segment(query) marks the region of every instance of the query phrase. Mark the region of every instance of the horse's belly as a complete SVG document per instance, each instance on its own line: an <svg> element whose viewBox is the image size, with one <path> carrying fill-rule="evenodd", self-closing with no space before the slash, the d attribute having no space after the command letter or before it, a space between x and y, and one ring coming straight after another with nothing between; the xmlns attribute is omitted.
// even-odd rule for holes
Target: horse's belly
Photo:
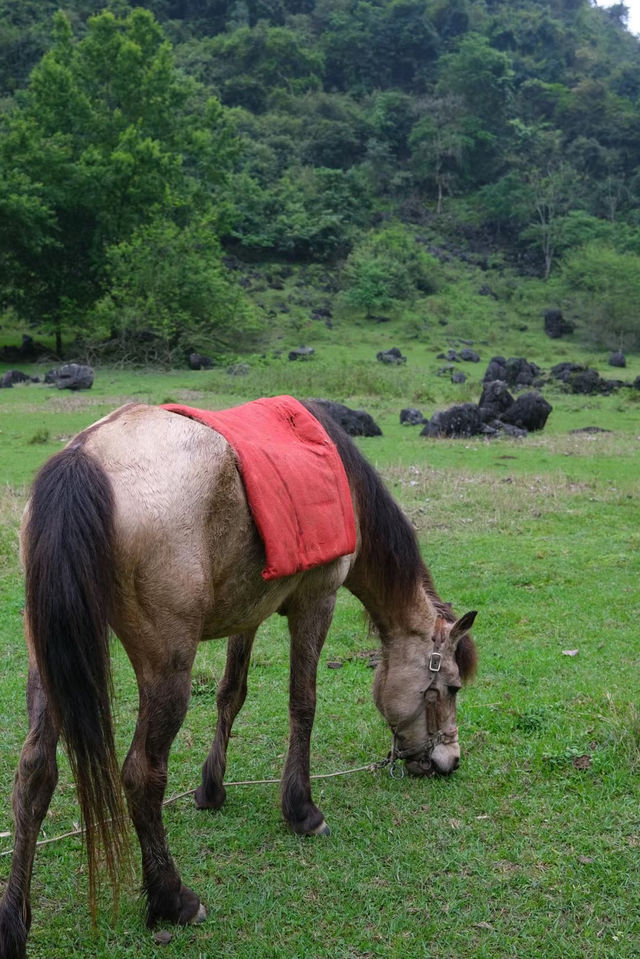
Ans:
<svg viewBox="0 0 640 959"><path fill-rule="evenodd" d="M206 615L203 627L203 639L219 638L256 629L266 619L278 610L286 600L294 587L292 580L298 580L298 576L271 582L267 584L262 581L258 570L258 579L251 584L247 583L240 587L229 584L214 589L211 607Z"/></svg>

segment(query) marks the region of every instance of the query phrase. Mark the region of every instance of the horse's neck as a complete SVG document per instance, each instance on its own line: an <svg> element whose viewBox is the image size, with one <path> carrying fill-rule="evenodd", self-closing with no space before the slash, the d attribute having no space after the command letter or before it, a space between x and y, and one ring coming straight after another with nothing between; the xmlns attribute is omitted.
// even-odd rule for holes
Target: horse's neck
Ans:
<svg viewBox="0 0 640 959"><path fill-rule="evenodd" d="M380 638L383 649L388 651L404 644L408 638L418 635L430 635L439 612L428 592L421 584L417 585L413 600L398 607L389 603L365 581L359 582L353 580L345 584L363 604Z"/></svg>

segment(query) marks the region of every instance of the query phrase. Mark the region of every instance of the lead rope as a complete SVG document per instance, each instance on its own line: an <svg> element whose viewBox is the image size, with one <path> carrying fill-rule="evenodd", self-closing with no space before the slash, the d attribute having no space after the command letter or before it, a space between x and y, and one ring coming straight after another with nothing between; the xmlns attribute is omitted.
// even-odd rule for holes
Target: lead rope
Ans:
<svg viewBox="0 0 640 959"><path fill-rule="evenodd" d="M321 774L314 774L310 776L310 780L320 780L350 775L364 771L375 772L389 765L393 766L393 746L392 751L385 759L357 767ZM82 836L85 830L81 827L53 837L37 841L36 848L46 846L60 841L67 838ZM271 778L271 779L236 781L223 783L225 787L280 784L281 778ZM163 801L162 806L166 807L182 799L193 795L197 789L193 789L174 795ZM14 849L0 850L0 858L12 855ZM105 824L113 823L113 819L105 820ZM391 775L395 774L390 769Z"/></svg>

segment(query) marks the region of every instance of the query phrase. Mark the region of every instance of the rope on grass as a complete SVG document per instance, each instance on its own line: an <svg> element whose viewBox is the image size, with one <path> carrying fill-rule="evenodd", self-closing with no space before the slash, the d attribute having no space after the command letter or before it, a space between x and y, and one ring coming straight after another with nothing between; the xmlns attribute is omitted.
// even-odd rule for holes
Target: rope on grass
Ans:
<svg viewBox="0 0 640 959"><path fill-rule="evenodd" d="M349 775L364 771L373 772L389 764L390 760L388 758L357 767L327 773L310 775L310 779L315 780L326 779ZM37 841L36 848L56 843L64 839L81 836L85 833L83 828L78 828L53 837ZM225 787L260 785L272 785L281 783L281 778L273 778L269 779L236 781L223 783ZM184 798L191 796L196 792L196 788L174 795L163 801L162 807L170 805ZM13 849L0 851L0 858L12 855ZM105 820L106 825L113 820Z"/></svg>

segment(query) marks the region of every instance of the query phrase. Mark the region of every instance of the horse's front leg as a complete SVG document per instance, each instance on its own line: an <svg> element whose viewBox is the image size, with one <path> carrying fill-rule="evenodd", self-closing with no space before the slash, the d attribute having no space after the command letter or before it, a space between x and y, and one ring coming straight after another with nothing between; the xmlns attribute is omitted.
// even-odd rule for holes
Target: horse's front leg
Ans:
<svg viewBox="0 0 640 959"><path fill-rule="evenodd" d="M316 707L316 678L319 656L332 619L336 598L334 594L307 605L302 601L298 604L291 603L288 610L288 616L291 638L289 715L290 721L290 733L289 748L282 779L282 810L285 819L296 833L307 834L328 834L329 830L322 813L312 801L310 778L310 742Z"/></svg>
<svg viewBox="0 0 640 959"><path fill-rule="evenodd" d="M199 809L220 809L226 798L226 791L223 783L226 766L227 749L233 723L246 698L247 690L247 679L252 647L256 630L231 636L228 641L225 673L219 685L217 696L217 722L214 740L211 749L203 766L201 786L195 791L195 802Z"/></svg>
<svg viewBox="0 0 640 959"><path fill-rule="evenodd" d="M184 924L204 919L206 914L197 895L183 884L169 850L162 818L162 805L166 787L169 750L186 714L190 693L191 671L190 666L169 674L153 675L146 670L137 670L140 699L140 710L134 738L123 768L123 780L130 814L137 832L142 854L143 888L147 898L147 922L150 927L161 920Z"/></svg>
<svg viewBox="0 0 640 959"><path fill-rule="evenodd" d="M57 780L56 746L58 738L58 730L50 714L38 671L32 666L29 670L27 689L27 706L29 722L29 733L22 749L13 792L13 806L15 825L14 849L9 879L0 906L0 959L22 959L26 954L26 942L31 920L30 897L30 884L38 832L49 805Z"/></svg>

